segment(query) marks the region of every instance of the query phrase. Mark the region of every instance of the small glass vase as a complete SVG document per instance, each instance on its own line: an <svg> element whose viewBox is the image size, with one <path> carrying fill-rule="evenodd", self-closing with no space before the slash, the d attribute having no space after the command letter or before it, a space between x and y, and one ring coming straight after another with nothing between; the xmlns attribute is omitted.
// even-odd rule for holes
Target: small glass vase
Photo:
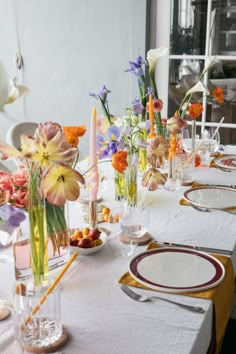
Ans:
<svg viewBox="0 0 236 354"><path fill-rule="evenodd" d="M193 119L192 122L192 139L191 150L192 154L195 154L196 146L196 119Z"/></svg>
<svg viewBox="0 0 236 354"><path fill-rule="evenodd" d="M39 186L40 180L39 171L38 167L32 167L30 171L29 184L29 206L28 210L29 218L30 248L31 252L31 264L34 281L35 286L44 285L48 283L49 270L48 263L48 249L47 245L48 241L45 200L41 198Z"/></svg>
<svg viewBox="0 0 236 354"><path fill-rule="evenodd" d="M139 147L139 151L138 166L138 172L141 173L145 172L147 164L147 148L145 147ZM146 142L147 142L147 130L144 128L142 128L139 135L140 135L140 139Z"/></svg>
<svg viewBox="0 0 236 354"><path fill-rule="evenodd" d="M129 205L134 207L137 203L137 186L138 166L138 154L136 153L134 154L129 154L128 157L128 166L125 171L125 191L126 199Z"/></svg>
<svg viewBox="0 0 236 354"><path fill-rule="evenodd" d="M46 217L47 221L48 243L48 255L49 269L55 268L64 264L69 260L70 250L70 230L68 230L68 216L69 212L68 207L68 203L62 206L56 206L49 204L46 200Z"/></svg>
<svg viewBox="0 0 236 354"><path fill-rule="evenodd" d="M123 200L125 196L125 173L120 173L117 171L115 171L114 174L115 193L115 199L119 201L119 200Z"/></svg>

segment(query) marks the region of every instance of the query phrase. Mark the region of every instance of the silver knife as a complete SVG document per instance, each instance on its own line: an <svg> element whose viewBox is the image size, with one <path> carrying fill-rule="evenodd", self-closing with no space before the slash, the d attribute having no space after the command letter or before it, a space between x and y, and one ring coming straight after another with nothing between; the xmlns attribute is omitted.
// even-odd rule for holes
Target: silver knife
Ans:
<svg viewBox="0 0 236 354"><path fill-rule="evenodd" d="M180 244L169 242L162 242L154 241L157 243L166 247L179 247L191 249L199 251L213 253L226 255L231 256L233 253L233 251L222 249L213 248L209 247L195 246Z"/></svg>

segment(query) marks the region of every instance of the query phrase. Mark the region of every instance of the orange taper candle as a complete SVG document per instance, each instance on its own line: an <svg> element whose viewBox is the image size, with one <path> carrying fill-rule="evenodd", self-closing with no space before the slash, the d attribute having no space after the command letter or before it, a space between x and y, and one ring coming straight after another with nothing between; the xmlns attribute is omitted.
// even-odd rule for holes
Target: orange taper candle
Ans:
<svg viewBox="0 0 236 354"><path fill-rule="evenodd" d="M149 98L149 119L151 124L150 128L150 132L148 136L148 138L155 138L156 136L155 132L154 131L154 120L153 103L152 96L150 93Z"/></svg>

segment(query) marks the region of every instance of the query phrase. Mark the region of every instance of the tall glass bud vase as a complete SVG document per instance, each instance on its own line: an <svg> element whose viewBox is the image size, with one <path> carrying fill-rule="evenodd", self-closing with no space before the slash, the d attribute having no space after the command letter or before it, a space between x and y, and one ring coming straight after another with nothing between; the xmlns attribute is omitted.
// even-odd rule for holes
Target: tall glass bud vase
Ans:
<svg viewBox="0 0 236 354"><path fill-rule="evenodd" d="M114 172L115 184L115 198L116 200L120 200L124 199L125 195L125 173L120 173L117 171Z"/></svg>
<svg viewBox="0 0 236 354"><path fill-rule="evenodd" d="M146 171L147 159L147 148L143 147L139 147L139 151L138 166L138 172L141 173L145 172ZM139 138L143 141L147 142L147 130L144 128L142 128L139 135Z"/></svg>
<svg viewBox="0 0 236 354"><path fill-rule="evenodd" d="M137 190L138 162L138 153L133 153L135 154L130 153L128 156L128 166L125 171L125 187L126 197L128 204L133 206L137 204Z"/></svg>
<svg viewBox="0 0 236 354"><path fill-rule="evenodd" d="M196 149L196 119L193 119L192 122L192 141L191 152L194 153Z"/></svg>
<svg viewBox="0 0 236 354"><path fill-rule="evenodd" d="M48 250L47 246L48 242L47 232L46 213L45 200L41 196L39 185L40 183L39 170L37 167L33 167L30 172L29 189L29 225L30 239L31 257L31 261L32 271L34 279L34 284L37 286L41 285L46 285L48 282L49 269L48 268Z"/></svg>

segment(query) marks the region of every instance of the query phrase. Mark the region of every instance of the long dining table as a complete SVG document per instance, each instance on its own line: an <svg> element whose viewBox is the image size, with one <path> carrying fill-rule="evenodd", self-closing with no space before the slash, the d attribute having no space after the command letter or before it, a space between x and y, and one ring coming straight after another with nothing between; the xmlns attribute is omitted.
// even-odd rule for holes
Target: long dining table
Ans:
<svg viewBox="0 0 236 354"><path fill-rule="evenodd" d="M160 296L203 308L205 312L200 315L161 300L142 303L134 301L121 291L120 284L127 274L129 262L134 255L123 257L114 255L109 240L119 225L105 222L98 225L109 230L108 241L100 251L88 256L79 255L62 279L61 284L61 316L63 325L69 333L69 341L57 352L63 354L118 354L122 353L149 354L203 354L209 352L219 352L222 339L231 311L226 312L221 328L221 337L217 347L211 351L211 346L215 321L214 301L209 297L199 296L187 296L188 294L157 292ZM197 246L228 250L233 253L229 256L225 256L226 261L232 262L232 268L235 275L236 269L236 215L216 210L205 212L198 211L191 207L180 203L184 192L191 187L181 186L178 190L171 192L161 187L154 191L150 191L145 195L150 215L148 229L153 241L161 243L175 243L188 246ZM205 184L230 185L235 184L236 178L236 172L226 172L216 168L198 167L193 170L194 181ZM0 354L24 353L14 338L13 324L11 318L0 323ZM101 172L106 177L101 194L102 199L101 203L113 210L118 206L120 202L115 201L112 170L109 163L101 165ZM11 300L14 277L14 262L0 263L1 280L0 297ZM82 227L86 224L83 220L83 203L75 202L70 204L70 227ZM217 300L223 310L232 306L233 289ZM157 291L135 288L141 293L155 295ZM136 247L135 255L147 249L146 245ZM236 147L229 147L225 152L236 153ZM139 186L139 199L143 189ZM215 290L217 298L218 285ZM52 271L56 274L59 270Z"/></svg>

